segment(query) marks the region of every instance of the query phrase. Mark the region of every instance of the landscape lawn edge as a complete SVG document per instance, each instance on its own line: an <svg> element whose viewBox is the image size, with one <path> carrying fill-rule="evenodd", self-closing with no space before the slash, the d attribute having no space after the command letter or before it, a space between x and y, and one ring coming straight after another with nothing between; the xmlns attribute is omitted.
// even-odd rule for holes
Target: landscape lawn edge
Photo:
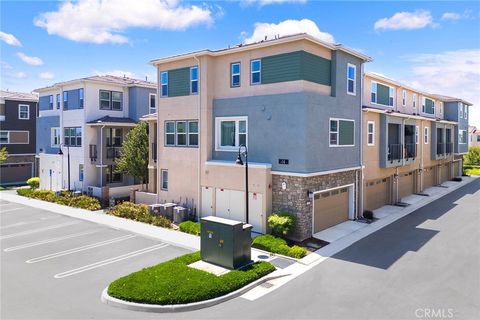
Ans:
<svg viewBox="0 0 480 320"><path fill-rule="evenodd" d="M104 289L101 295L101 301L106 304L116 307L129 310L136 311L160 313L168 313L192 311L213 306L240 296L255 287L267 281L287 276L289 274L280 274L274 275L270 274L256 280L237 290L222 296L207 300L185 304L165 305L145 304L126 301L112 297L108 293L108 287Z"/></svg>

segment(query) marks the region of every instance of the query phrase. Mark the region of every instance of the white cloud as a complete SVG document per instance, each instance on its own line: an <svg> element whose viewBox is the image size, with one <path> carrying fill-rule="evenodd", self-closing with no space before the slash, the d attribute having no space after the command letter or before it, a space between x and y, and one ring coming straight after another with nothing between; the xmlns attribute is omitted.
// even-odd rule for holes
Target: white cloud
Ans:
<svg viewBox="0 0 480 320"><path fill-rule="evenodd" d="M17 56L24 62L30 65L37 66L42 65L43 63L43 62L40 58L31 56L28 56L21 52L17 52Z"/></svg>
<svg viewBox="0 0 480 320"><path fill-rule="evenodd" d="M273 23L256 23L255 28L252 35L248 37L247 33L242 32L241 38L245 38L244 43L251 43L265 40L265 36L269 39L274 39L278 35L283 36L301 33L306 33L322 41L333 43L335 42L333 35L320 31L319 27L312 20L306 19L300 20L286 20L277 24Z"/></svg>
<svg viewBox="0 0 480 320"><path fill-rule="evenodd" d="M45 71L47 72L42 72L38 74L39 79L50 80L54 78L54 74L51 72Z"/></svg>
<svg viewBox="0 0 480 320"><path fill-rule="evenodd" d="M16 46L22 46L21 42L12 34L10 34L3 32L0 31L0 39L9 45Z"/></svg>
<svg viewBox="0 0 480 320"><path fill-rule="evenodd" d="M411 86L425 90L425 91L464 99L474 104L472 109L472 120L476 122L480 126L480 49L463 49L465 50L449 51L433 54L420 54L406 57L407 61L412 65L411 79L406 79Z"/></svg>
<svg viewBox="0 0 480 320"><path fill-rule="evenodd" d="M462 18L461 14L453 12L446 12L442 15L441 20L458 20Z"/></svg>
<svg viewBox="0 0 480 320"><path fill-rule="evenodd" d="M58 11L44 12L33 21L36 26L47 29L48 34L57 35L78 42L87 42L100 44L105 43L128 43L128 38L121 33L126 29L134 27L143 28L156 28L168 30L184 30L195 25L212 23L213 19L211 10L206 7L200 7L196 5L181 5L178 0L148 0L136 1L133 5L131 0L80 0L76 2L67 1L61 4Z"/></svg>
<svg viewBox="0 0 480 320"><path fill-rule="evenodd" d="M10 70L14 68L11 65L4 61L0 61L1 69L6 70Z"/></svg>
<svg viewBox="0 0 480 320"><path fill-rule="evenodd" d="M420 29L429 26L435 26L433 19L429 11L422 10L418 10L413 12L397 12L392 16L388 18L383 18L375 22L374 27L375 30L409 30Z"/></svg>
<svg viewBox="0 0 480 320"><path fill-rule="evenodd" d="M14 78L22 79L27 77L27 74L24 72L21 71L11 74Z"/></svg>
<svg viewBox="0 0 480 320"><path fill-rule="evenodd" d="M245 5L250 5L257 4L261 6L269 5L274 4L294 3L304 3L308 0L241 0L241 3Z"/></svg>

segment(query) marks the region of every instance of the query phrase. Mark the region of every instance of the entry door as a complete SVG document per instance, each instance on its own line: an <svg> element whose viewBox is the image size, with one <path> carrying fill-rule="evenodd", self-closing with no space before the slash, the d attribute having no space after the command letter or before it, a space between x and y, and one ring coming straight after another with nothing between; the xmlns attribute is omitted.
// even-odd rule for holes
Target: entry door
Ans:
<svg viewBox="0 0 480 320"><path fill-rule="evenodd" d="M253 227L253 232L263 233L263 224L264 218L263 209L263 198L262 194L256 193L249 193L249 222Z"/></svg>
<svg viewBox="0 0 480 320"><path fill-rule="evenodd" d="M229 191L230 195L230 204L229 209L230 215L230 219L234 220L239 221L245 222L246 219L245 214L245 193L241 191L231 190Z"/></svg>
<svg viewBox="0 0 480 320"><path fill-rule="evenodd" d="M200 216L203 217L209 216L213 215L213 189L215 188L209 187L202 187L202 211L200 212Z"/></svg>
<svg viewBox="0 0 480 320"><path fill-rule="evenodd" d="M217 217L225 218L227 219L231 219L230 214L230 192L229 190L217 188L215 192L215 212Z"/></svg>

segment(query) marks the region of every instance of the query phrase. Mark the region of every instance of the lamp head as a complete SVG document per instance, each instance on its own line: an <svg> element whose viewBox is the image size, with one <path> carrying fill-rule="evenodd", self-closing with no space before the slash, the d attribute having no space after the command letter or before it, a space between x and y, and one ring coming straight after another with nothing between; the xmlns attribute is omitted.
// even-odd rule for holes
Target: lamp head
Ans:
<svg viewBox="0 0 480 320"><path fill-rule="evenodd" d="M61 147L59 147L58 155L63 155L63 152Z"/></svg>
<svg viewBox="0 0 480 320"><path fill-rule="evenodd" d="M242 165L244 164L242 160L241 155L242 154L238 153L238 156L235 163L238 165Z"/></svg>

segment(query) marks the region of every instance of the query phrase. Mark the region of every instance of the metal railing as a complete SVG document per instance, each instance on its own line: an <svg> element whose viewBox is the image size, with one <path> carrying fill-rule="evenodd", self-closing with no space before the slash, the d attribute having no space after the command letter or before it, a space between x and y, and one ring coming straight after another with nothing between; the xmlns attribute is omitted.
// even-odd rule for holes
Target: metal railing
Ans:
<svg viewBox="0 0 480 320"><path fill-rule="evenodd" d="M106 158L109 159L115 160L115 159L120 157L120 152L121 148L119 147L107 147L107 149Z"/></svg>
<svg viewBox="0 0 480 320"><path fill-rule="evenodd" d="M388 158L387 156L388 161L401 160L402 158L402 144L389 144L388 147Z"/></svg>
<svg viewBox="0 0 480 320"><path fill-rule="evenodd" d="M449 142L447 142L445 146L446 147L445 149L445 153L448 154L452 154L453 152L453 143Z"/></svg>
<svg viewBox="0 0 480 320"><path fill-rule="evenodd" d="M437 148L436 153L437 155L441 155L445 153L445 143L439 142L441 143L437 143Z"/></svg>
<svg viewBox="0 0 480 320"><path fill-rule="evenodd" d="M417 157L416 156L416 144L414 143L406 143L405 146L405 154L404 154L406 159L413 158Z"/></svg>
<svg viewBox="0 0 480 320"><path fill-rule="evenodd" d="M97 160L97 145L90 144L89 147L89 156L91 161L93 162Z"/></svg>

